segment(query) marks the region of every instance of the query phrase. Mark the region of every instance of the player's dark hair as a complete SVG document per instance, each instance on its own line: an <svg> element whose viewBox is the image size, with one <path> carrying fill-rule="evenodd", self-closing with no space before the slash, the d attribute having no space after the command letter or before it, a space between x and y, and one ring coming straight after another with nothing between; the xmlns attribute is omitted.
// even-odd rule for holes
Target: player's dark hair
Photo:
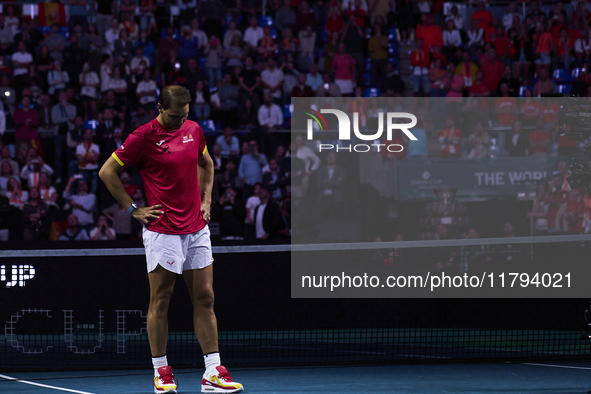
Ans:
<svg viewBox="0 0 591 394"><path fill-rule="evenodd" d="M160 92L159 97L159 102L163 109L165 110L169 108L173 105L177 107L183 107L191 102L191 96L189 91L187 88L177 85L168 85L163 88Z"/></svg>

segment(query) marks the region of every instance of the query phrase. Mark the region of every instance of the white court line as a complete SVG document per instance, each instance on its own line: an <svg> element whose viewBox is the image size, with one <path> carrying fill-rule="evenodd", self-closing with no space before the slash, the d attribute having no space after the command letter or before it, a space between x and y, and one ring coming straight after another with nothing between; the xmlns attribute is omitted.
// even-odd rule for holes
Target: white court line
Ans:
<svg viewBox="0 0 591 394"><path fill-rule="evenodd" d="M554 365L546 364L526 363L522 363L525 365L537 366L550 367L558 368L571 369L590 370L591 370L591 367L582 367L572 366Z"/></svg>
<svg viewBox="0 0 591 394"><path fill-rule="evenodd" d="M40 387L57 390L75 393L82 394L93 394L93 393L82 391L70 389L54 386L48 385L32 382L25 380L20 380L20 379L0 374L0 378L21 383L23 383Z"/></svg>

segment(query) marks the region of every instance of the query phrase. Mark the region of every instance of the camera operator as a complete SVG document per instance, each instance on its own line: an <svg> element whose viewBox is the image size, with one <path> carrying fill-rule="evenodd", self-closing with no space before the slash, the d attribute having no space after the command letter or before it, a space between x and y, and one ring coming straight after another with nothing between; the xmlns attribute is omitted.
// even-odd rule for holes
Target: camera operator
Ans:
<svg viewBox="0 0 591 394"><path fill-rule="evenodd" d="M43 173L50 177L53 175L54 171L48 164L44 163L43 158L37 154L37 150L33 148L29 148L27 155L26 163L23 167L21 171L20 176L23 180L26 180L29 188L38 187L41 173Z"/></svg>
<svg viewBox="0 0 591 394"><path fill-rule="evenodd" d="M116 239L116 234L114 229L109 227L106 216L102 215L98 217L96 227L90 232L90 236L91 240L96 241L105 241L110 240L112 241Z"/></svg>

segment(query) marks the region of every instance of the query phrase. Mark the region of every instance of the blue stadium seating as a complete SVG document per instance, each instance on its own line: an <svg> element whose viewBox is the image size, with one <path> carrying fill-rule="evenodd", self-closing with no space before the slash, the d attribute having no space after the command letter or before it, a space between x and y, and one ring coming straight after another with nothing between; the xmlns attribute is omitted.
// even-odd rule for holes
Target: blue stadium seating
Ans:
<svg viewBox="0 0 591 394"><path fill-rule="evenodd" d="M284 119L288 119L291 118L292 114L292 104L284 104L282 107L283 115Z"/></svg>
<svg viewBox="0 0 591 394"><path fill-rule="evenodd" d="M568 83L570 81L570 77L568 74L568 70L564 69L555 69L553 73L553 78L555 82L555 83L560 84Z"/></svg>
<svg viewBox="0 0 591 394"><path fill-rule="evenodd" d="M568 84L569 85L561 84L563 85L558 85L557 88L558 92L564 94L570 94L572 90L572 85Z"/></svg>
<svg viewBox="0 0 591 394"><path fill-rule="evenodd" d="M98 121L96 120L86 120L88 121L84 121L83 129L90 129L95 130L97 125L98 125Z"/></svg>
<svg viewBox="0 0 591 394"><path fill-rule="evenodd" d="M380 91L378 88L374 88L370 87L371 88L366 88L364 91L364 97L379 97L380 95Z"/></svg>
<svg viewBox="0 0 591 394"><path fill-rule="evenodd" d="M164 39L167 37L166 34L167 28L162 28L161 33L161 38ZM176 39L178 38L178 29L174 28L173 38Z"/></svg>
<svg viewBox="0 0 591 394"><path fill-rule="evenodd" d="M260 27L271 26L273 26L273 18L270 16L260 16L258 17L259 25Z"/></svg>
<svg viewBox="0 0 591 394"><path fill-rule="evenodd" d="M581 69L579 68L573 68L571 72L571 81L576 81L579 75L580 75Z"/></svg>
<svg viewBox="0 0 591 394"><path fill-rule="evenodd" d="M199 122L200 125L204 132L205 131L213 131L216 129L213 120L206 120Z"/></svg>
<svg viewBox="0 0 591 394"><path fill-rule="evenodd" d="M520 86L519 97L524 97L524 94L525 90L532 90L532 87L530 86Z"/></svg>
<svg viewBox="0 0 591 394"><path fill-rule="evenodd" d="M365 57L365 71L370 71L371 69L371 58L367 57L366 59Z"/></svg>
<svg viewBox="0 0 591 394"><path fill-rule="evenodd" d="M366 87L370 87L371 76L370 72L366 72L363 74L363 78Z"/></svg>
<svg viewBox="0 0 591 394"><path fill-rule="evenodd" d="M399 48L397 43L390 43L388 49L388 56L391 57L398 57L399 53Z"/></svg>
<svg viewBox="0 0 591 394"><path fill-rule="evenodd" d="M390 27L388 36L389 42L395 42L399 41L397 39L396 29L395 28L391 28Z"/></svg>

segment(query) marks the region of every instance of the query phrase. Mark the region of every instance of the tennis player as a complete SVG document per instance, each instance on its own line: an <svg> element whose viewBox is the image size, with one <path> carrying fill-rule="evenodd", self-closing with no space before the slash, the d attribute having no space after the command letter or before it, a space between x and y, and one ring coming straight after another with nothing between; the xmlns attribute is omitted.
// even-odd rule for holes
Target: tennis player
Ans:
<svg viewBox="0 0 591 394"><path fill-rule="evenodd" d="M189 113L190 93L185 87L167 86L161 90L158 104L159 114L157 118L135 130L104 164L99 173L110 192L133 216L144 223L143 234L150 288L150 301L147 320L147 328L155 374L154 381L154 393L177 393L177 384L166 357L168 326L167 312L177 275L182 274L187 284L193 305L193 318L195 333L204 355L206 370L202 379L202 392L219 393L232 393L242 391L243 385L233 381L227 370L221 364L218 348L217 323L213 308L214 298L212 285L213 279L212 265L213 261L208 222L210 218L210 209L214 170L213 162L207 150L203 131L197 123L187 119ZM143 180L148 207L139 207L126 192L117 173L136 163Z"/></svg>

